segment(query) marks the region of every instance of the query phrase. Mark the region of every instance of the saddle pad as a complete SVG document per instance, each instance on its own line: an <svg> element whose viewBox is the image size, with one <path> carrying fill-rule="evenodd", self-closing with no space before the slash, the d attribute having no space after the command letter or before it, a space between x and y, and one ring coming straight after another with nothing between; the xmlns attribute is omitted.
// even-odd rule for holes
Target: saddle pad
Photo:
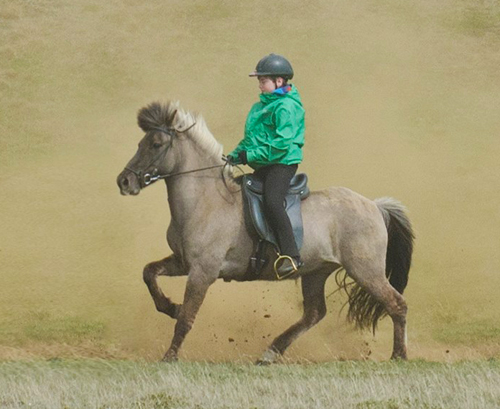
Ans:
<svg viewBox="0 0 500 409"><path fill-rule="evenodd" d="M260 238L271 243L279 250L279 246L273 231L265 217L263 204L262 181L250 175L244 175L243 178L242 190L245 203L245 210L254 227ZM299 250L301 249L303 241L303 225L300 205L302 200L309 196L309 190L307 186L307 175L303 174L297 174L292 180L290 184L290 189L285 199L285 208L291 223L296 243Z"/></svg>

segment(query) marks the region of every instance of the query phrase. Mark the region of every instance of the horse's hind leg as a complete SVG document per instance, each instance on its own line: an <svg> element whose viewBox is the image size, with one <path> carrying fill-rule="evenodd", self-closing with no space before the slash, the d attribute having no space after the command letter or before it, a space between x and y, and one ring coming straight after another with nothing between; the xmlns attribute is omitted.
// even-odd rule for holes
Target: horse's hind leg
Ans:
<svg viewBox="0 0 500 409"><path fill-rule="evenodd" d="M402 295L391 286L387 280L381 288L372 289L372 294L383 304L392 320L394 328L393 343L393 351L390 359L407 359L407 345L406 325L407 305Z"/></svg>
<svg viewBox="0 0 500 409"><path fill-rule="evenodd" d="M393 346L393 351L390 359L407 359L407 340L406 325L407 305L402 295L397 291L386 281L385 291L385 295L381 297L384 301L385 307L393 322L394 327Z"/></svg>
<svg viewBox="0 0 500 409"><path fill-rule="evenodd" d="M373 297L372 303L377 302L383 305L388 314L392 319L394 327L393 350L391 359L407 359L407 346L406 325L407 305L402 295L396 290L391 285L385 276L385 268L381 267L375 270L366 266L365 268L347 269L348 274L369 294ZM365 275L369 271L376 272L378 274Z"/></svg>
<svg viewBox="0 0 500 409"><path fill-rule="evenodd" d="M304 311L301 319L276 338L257 363L261 365L265 365L273 363L281 356L294 340L320 321L326 315L325 292L325 284L326 280L331 273L329 272L302 276L301 281L302 287Z"/></svg>
<svg viewBox="0 0 500 409"><path fill-rule="evenodd" d="M168 257L159 261L149 263L145 267L143 273L143 277L153 299L157 310L166 314L172 318L176 319L179 312L180 305L174 303L168 298L164 294L157 282L157 276L182 276L186 274L174 254Z"/></svg>

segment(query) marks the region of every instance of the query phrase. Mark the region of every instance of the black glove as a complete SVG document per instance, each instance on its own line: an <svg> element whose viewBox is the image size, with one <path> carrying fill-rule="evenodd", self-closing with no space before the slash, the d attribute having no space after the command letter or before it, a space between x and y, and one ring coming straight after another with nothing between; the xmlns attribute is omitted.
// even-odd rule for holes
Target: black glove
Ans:
<svg viewBox="0 0 500 409"><path fill-rule="evenodd" d="M228 164L233 165L235 164L235 160L233 156L229 155L228 154L225 158L225 160Z"/></svg>
<svg viewBox="0 0 500 409"><path fill-rule="evenodd" d="M248 161L247 160L247 151L243 151L245 150L241 151L240 151L238 155L239 162L244 165L247 165Z"/></svg>

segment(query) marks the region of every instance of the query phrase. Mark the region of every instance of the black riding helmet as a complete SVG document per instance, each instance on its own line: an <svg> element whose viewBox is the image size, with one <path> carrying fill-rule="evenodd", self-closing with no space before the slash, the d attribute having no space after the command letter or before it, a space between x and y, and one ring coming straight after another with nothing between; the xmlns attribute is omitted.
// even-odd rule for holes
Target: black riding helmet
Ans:
<svg viewBox="0 0 500 409"><path fill-rule="evenodd" d="M294 74L293 69L290 63L286 58L282 56L277 54L271 53L260 60L257 65L255 71L249 74L250 77L261 76L268 76L281 77L287 80L292 79Z"/></svg>

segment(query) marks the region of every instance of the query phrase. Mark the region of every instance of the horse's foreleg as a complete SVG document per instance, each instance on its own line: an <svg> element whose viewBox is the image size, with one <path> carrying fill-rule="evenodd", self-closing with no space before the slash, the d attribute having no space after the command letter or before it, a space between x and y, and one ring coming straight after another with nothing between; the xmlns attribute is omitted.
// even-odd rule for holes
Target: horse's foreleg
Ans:
<svg viewBox="0 0 500 409"><path fill-rule="evenodd" d="M301 277L304 311L301 319L276 338L257 363L257 364L266 365L275 362L285 351L293 341L321 320L326 315L325 292L325 284L326 280L331 273L320 273L318 274L308 275Z"/></svg>
<svg viewBox="0 0 500 409"><path fill-rule="evenodd" d="M180 307L175 327L174 334L170 347L164 356L163 361L176 361L179 350L187 334L191 329L198 311L202 304L209 286L214 282L217 277L208 277L201 271L195 273L191 272L188 277L183 303Z"/></svg>
<svg viewBox="0 0 500 409"><path fill-rule="evenodd" d="M154 301L157 310L166 314L172 318L176 319L178 316L180 305L174 303L168 298L164 294L157 282L157 276L181 276L186 275L175 255L171 255L165 259L147 264L144 269L143 274L144 281L146 284Z"/></svg>

